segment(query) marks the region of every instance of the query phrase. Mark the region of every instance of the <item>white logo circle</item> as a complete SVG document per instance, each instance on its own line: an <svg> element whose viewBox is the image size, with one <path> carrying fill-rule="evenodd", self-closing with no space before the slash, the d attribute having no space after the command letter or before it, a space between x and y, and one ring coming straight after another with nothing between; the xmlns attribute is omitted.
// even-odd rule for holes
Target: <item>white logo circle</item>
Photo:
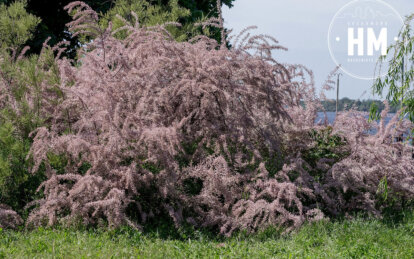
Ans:
<svg viewBox="0 0 414 259"><path fill-rule="evenodd" d="M384 74L375 75L377 62L380 57L386 55L388 47L392 45L398 38L399 32L404 24L403 20L399 13L390 5L380 0L354 0L342 7L335 15L331 22L328 33L328 47L333 60L346 74L359 79L371 80L378 76L385 76L387 69L387 62L384 62L381 72Z"/></svg>

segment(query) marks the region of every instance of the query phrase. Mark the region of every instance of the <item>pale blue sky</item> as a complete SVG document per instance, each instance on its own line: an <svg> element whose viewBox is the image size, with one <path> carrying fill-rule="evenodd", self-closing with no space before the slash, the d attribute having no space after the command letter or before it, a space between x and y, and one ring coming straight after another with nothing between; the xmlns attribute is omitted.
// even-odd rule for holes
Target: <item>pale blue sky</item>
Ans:
<svg viewBox="0 0 414 259"><path fill-rule="evenodd" d="M330 55L327 42L327 37L329 26L333 17L339 9L351 1L350 0L235 0L233 9L224 8L223 13L226 28L233 28L235 33L250 25L255 25L259 27L256 33L262 33L271 35L278 39L279 43L289 49L288 53L280 51L274 52L276 59L282 62L303 64L314 71L316 82L318 87L325 81L326 77L332 69L336 66ZM360 98L364 91L368 91L361 99L373 98L370 89L373 81L355 79L345 74L341 79L341 92L340 97L347 97L355 99ZM402 17L414 13L414 0L383 0L398 11ZM335 96L335 92L330 92L327 97L332 98Z"/></svg>

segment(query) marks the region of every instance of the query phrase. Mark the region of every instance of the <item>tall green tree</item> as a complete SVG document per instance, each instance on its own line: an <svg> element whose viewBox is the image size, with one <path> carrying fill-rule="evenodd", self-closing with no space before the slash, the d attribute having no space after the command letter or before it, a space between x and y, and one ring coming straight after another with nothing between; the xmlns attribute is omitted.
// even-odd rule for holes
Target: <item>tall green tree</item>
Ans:
<svg viewBox="0 0 414 259"><path fill-rule="evenodd" d="M23 46L27 41L33 38L33 34L36 28L41 21L39 18L31 14L27 13L25 9L27 4L27 1L17 1L9 6L2 4L0 6L0 48L4 49L8 48L13 50L18 51L18 48Z"/></svg>
<svg viewBox="0 0 414 259"><path fill-rule="evenodd" d="M33 199L36 190L42 178L39 174L35 175L29 173L29 162L26 158L32 141L28 134L42 123L42 117L37 115L41 104L41 88L42 80L51 79L44 69L54 64L54 58L53 53L43 53L41 59L36 55L27 58L19 57L28 41L32 39L36 28L41 21L38 17L28 13L25 9L27 1L22 0L11 3L10 5L0 4L0 123L0 204L7 204L17 211L21 212L24 206ZM35 100L31 103L28 99Z"/></svg>
<svg viewBox="0 0 414 259"><path fill-rule="evenodd" d="M85 0L83 1L103 16L111 16L118 11L125 13L128 6L136 10L140 8L144 13L148 10L148 16L154 15L158 16L158 20L163 21L167 18L176 18L177 21L183 24L183 28L181 33L177 33L180 39L185 38L183 31L187 29L193 30L189 25L206 17L210 17L217 14L216 7L216 0L180 0L176 1L164 0ZM72 40L70 34L66 29L65 24L71 21L71 17L65 11L63 7L74 0L28 0L27 11L41 19L39 26L33 37L28 43L32 52L38 53L42 47L43 42L49 37L51 37L50 44L54 44L63 40L71 40L71 44L69 48L69 54L74 55L74 50L80 44L77 39ZM223 4L231 7L234 0L223 0ZM9 4L14 0L0 0L0 3ZM215 31L213 36L219 40L220 34ZM144 15L143 21L153 21L157 19L149 19ZM175 6L170 2L176 2Z"/></svg>
<svg viewBox="0 0 414 259"><path fill-rule="evenodd" d="M137 13L138 21L141 25L153 26L158 24L162 24L168 22L178 22L182 21L191 15L189 10L180 6L177 0L170 0L165 4L152 4L145 0L117 0L112 8L104 15L101 23L103 27L106 27L109 21L112 22L114 30L124 25L125 23L116 16L120 16L133 24L136 22L134 17L131 14L131 12ZM184 24L180 29L172 25L168 28L175 38L180 41L187 39L187 34L191 34L189 24ZM126 36L124 32L119 32L120 37Z"/></svg>

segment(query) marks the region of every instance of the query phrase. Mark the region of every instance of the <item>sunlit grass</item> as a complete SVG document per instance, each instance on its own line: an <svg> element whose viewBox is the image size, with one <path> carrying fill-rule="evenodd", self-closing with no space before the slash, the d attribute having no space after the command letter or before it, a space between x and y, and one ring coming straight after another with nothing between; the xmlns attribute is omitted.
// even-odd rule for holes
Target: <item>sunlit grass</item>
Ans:
<svg viewBox="0 0 414 259"><path fill-rule="evenodd" d="M343 220L336 222L321 222L305 226L295 233L282 236L278 230L270 229L254 235L246 235L241 233L228 239L196 231L179 231L163 228L155 228L143 234L129 229L125 229L113 231L93 230L38 229L30 232L20 231L0 231L0 258L132 258L249 258L379 258L414 258L414 213L409 213L399 220L381 220L365 219Z"/></svg>

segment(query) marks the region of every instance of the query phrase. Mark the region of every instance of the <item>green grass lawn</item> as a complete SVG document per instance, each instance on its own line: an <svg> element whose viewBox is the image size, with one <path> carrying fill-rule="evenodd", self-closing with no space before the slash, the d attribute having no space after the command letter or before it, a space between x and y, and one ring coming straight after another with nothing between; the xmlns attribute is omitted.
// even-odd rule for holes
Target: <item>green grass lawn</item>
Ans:
<svg viewBox="0 0 414 259"><path fill-rule="evenodd" d="M203 257L212 258L287 258L414 258L414 213L408 213L398 220L365 220L360 218L353 220L343 220L336 222L321 222L305 226L295 233L287 235L280 235L277 231L269 229L263 232L251 236L240 234L229 239L214 237L210 234L193 231L181 231L177 232L171 229L167 231L161 228L141 233L127 229L113 231L91 230L38 229L30 232L20 231L0 231L0 258L132 258L199 258Z"/></svg>

